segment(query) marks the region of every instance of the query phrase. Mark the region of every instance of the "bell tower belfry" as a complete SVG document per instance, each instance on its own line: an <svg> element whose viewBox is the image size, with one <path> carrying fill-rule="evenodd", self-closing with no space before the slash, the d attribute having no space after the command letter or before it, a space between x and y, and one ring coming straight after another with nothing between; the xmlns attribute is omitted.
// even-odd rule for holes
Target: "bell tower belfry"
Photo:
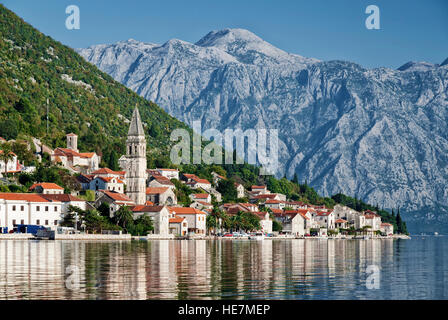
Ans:
<svg viewBox="0 0 448 320"><path fill-rule="evenodd" d="M136 107L134 110L126 142L126 159L127 163L125 176L126 180L126 193L137 205L142 205L146 203L146 171L147 167L146 152L146 140L138 108Z"/></svg>

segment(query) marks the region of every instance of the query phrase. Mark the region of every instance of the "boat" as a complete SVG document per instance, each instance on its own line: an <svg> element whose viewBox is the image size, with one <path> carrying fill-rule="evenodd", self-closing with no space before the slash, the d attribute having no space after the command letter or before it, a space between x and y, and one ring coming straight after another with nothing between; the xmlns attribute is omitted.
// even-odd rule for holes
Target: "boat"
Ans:
<svg viewBox="0 0 448 320"><path fill-rule="evenodd" d="M35 235L35 239L38 240L55 240L55 231L48 229L38 229Z"/></svg>
<svg viewBox="0 0 448 320"><path fill-rule="evenodd" d="M249 237L249 240L263 240L265 239L265 235L262 233L253 233L255 234L251 234Z"/></svg>
<svg viewBox="0 0 448 320"><path fill-rule="evenodd" d="M437 236L440 234L438 232L434 232L434 235Z"/></svg>

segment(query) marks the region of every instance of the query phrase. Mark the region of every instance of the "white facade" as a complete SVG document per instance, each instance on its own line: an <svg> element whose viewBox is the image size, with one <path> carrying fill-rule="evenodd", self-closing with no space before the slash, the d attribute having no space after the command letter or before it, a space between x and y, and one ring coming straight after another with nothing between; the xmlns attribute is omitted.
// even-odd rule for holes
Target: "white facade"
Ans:
<svg viewBox="0 0 448 320"><path fill-rule="evenodd" d="M187 220L189 233L201 234L205 235L206 231L206 213L202 211L193 208L175 207L170 207L170 212L172 216L176 216L185 218Z"/></svg>
<svg viewBox="0 0 448 320"><path fill-rule="evenodd" d="M235 185L237 192L237 198L244 198L245 196L245 190L243 185L241 184L235 184Z"/></svg>
<svg viewBox="0 0 448 320"><path fill-rule="evenodd" d="M169 218L170 214L168 209L164 206L143 206L143 208L136 208L131 211L133 211L134 219L136 219L140 216L145 215L149 216L153 220L154 229L153 234L155 234L163 236L167 236L169 233Z"/></svg>
<svg viewBox="0 0 448 320"><path fill-rule="evenodd" d="M49 201L43 198L42 196L33 194L6 194L0 193L0 227L6 227L11 231L16 224L22 224L39 225L55 229L61 220L62 208L61 202L55 201Z"/></svg>
<svg viewBox="0 0 448 320"><path fill-rule="evenodd" d="M17 172L18 170L18 160L16 155L14 154L13 153L13 158L7 162L7 168L6 168L8 173L13 172ZM5 163L2 159L0 162L0 174L4 174L5 170ZM1 153L4 151L0 150L0 154Z"/></svg>
<svg viewBox="0 0 448 320"><path fill-rule="evenodd" d="M172 179L180 180L179 179L179 171L176 169L156 169L160 174L161 175L171 180Z"/></svg>

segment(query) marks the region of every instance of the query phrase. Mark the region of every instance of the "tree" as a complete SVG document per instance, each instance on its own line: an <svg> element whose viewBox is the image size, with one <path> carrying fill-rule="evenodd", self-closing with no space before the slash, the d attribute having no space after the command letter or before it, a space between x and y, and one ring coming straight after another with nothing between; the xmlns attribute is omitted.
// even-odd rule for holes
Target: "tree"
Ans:
<svg viewBox="0 0 448 320"><path fill-rule="evenodd" d="M114 171L118 171L119 169L118 160L118 156L114 149L112 150L109 157L108 165L110 169Z"/></svg>
<svg viewBox="0 0 448 320"><path fill-rule="evenodd" d="M12 152L12 147L10 143L5 142L1 144L0 145L1 148L0 153L0 161L2 161L4 163L5 167L4 169L5 177L7 176L7 163L14 159L14 155Z"/></svg>
<svg viewBox="0 0 448 320"><path fill-rule="evenodd" d="M293 183L298 184L299 184L297 172L296 174L295 172L292 180Z"/></svg>
<svg viewBox="0 0 448 320"><path fill-rule="evenodd" d="M127 206L122 206L115 212L115 216L116 224L126 229L126 225L132 223L133 221L133 215L129 207Z"/></svg>
<svg viewBox="0 0 448 320"><path fill-rule="evenodd" d="M146 214L139 216L135 221L131 222L128 226L128 230L132 235L137 236L146 236L150 231L154 230L153 222L151 218Z"/></svg>
<svg viewBox="0 0 448 320"><path fill-rule="evenodd" d="M231 179L227 179L225 180L221 180L217 188L217 191L221 193L223 202L225 202L236 201L237 197L237 191L235 186L235 182Z"/></svg>

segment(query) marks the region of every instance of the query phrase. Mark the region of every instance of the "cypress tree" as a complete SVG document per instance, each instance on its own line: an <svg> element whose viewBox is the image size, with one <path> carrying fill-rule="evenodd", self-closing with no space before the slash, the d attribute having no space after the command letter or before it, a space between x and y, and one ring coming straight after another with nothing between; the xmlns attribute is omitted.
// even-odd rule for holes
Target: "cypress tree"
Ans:
<svg viewBox="0 0 448 320"><path fill-rule="evenodd" d="M298 184L299 183L298 178L297 172L296 174L295 172L292 180L293 183Z"/></svg>

